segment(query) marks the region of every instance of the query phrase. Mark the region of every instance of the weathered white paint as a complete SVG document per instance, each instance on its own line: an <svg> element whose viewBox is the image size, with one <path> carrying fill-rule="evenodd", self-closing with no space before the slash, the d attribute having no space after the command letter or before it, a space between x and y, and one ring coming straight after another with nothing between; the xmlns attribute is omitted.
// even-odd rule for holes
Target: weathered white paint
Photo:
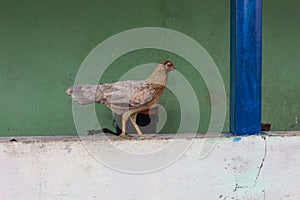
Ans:
<svg viewBox="0 0 300 200"><path fill-rule="evenodd" d="M133 174L117 171L105 166L92 156L86 147L98 149L101 145L107 147L106 151L101 153L110 157L124 162L123 158L113 151L114 145L133 151L146 151L161 147L172 142L172 140L159 138L148 140L133 140L129 141L111 140L112 146L107 146L107 140L102 138L88 138L82 142L75 138L16 138L18 142L9 142L7 137L0 139L0 197L5 200L14 199L50 199L172 199L203 199L207 200L214 199L300 199L299 181L300 177L300 136L267 136L265 141L261 136L242 137L239 141L235 138L210 138L205 141L211 144L218 140L217 145L207 157L200 159L200 151L204 138L196 138L187 152L169 167L148 174ZM175 140L180 143L186 143L189 139L182 137Z"/></svg>

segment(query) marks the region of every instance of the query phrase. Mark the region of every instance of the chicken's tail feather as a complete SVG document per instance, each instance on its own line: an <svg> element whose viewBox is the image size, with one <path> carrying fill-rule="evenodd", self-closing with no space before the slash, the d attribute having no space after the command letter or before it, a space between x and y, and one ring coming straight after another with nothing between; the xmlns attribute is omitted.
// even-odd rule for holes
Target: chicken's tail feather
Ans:
<svg viewBox="0 0 300 200"><path fill-rule="evenodd" d="M71 87L69 87L66 91L66 93L73 98L73 100L77 102L78 104L83 105L90 104L96 102L100 102L102 97L100 96L102 96L100 86L102 85L75 85Z"/></svg>

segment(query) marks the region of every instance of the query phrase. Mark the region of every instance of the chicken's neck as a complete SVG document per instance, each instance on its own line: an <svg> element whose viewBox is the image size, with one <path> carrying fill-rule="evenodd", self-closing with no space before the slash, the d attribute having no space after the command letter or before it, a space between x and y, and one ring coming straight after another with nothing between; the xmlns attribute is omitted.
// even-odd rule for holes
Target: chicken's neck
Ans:
<svg viewBox="0 0 300 200"><path fill-rule="evenodd" d="M158 65L151 75L146 79L147 82L160 85L165 86L167 82L168 77L167 75L167 71L164 65L160 64L161 65Z"/></svg>

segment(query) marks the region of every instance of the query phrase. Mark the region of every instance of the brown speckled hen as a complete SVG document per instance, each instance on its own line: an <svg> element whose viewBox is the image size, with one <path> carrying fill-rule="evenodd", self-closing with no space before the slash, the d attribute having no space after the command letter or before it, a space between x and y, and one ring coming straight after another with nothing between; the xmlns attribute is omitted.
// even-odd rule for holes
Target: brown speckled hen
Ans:
<svg viewBox="0 0 300 200"><path fill-rule="evenodd" d="M159 64L158 65L150 76L145 80L140 80L136 81L134 80L122 81L111 83L107 83L99 85L75 85L67 89L67 94L71 96L78 104L83 105L93 103L105 104L109 108L115 113L122 116L122 132L119 137L125 137L126 123L129 117L137 132L139 136L143 136L141 131L136 123L136 119L137 113L149 109L159 101L165 88L168 78L168 73L175 70L173 63L169 61L166 61Z"/></svg>

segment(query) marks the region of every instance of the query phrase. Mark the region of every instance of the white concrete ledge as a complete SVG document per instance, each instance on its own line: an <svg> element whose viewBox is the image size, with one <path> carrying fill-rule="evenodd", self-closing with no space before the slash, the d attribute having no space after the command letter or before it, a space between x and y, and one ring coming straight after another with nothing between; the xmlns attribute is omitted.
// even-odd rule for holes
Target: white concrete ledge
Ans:
<svg viewBox="0 0 300 200"><path fill-rule="evenodd" d="M125 140L123 139L109 134L103 135L105 134L95 134L95 135L88 136L90 135L70 136L16 136L0 137L0 143L3 142L35 142L40 141L38 142L49 141L67 141L90 140L108 140L106 139L115 140ZM217 133L199 133L197 134L183 133L181 134L177 134L176 137L178 139L183 139L206 138L224 138L235 137L235 136L229 133L215 134ZM300 136L300 131L276 131L274 132L263 132L259 135L274 136L279 136L283 137L292 136ZM175 138L175 134L158 134L154 136L156 137L140 138L134 138L134 137L130 140L152 140L169 139L173 139Z"/></svg>
<svg viewBox="0 0 300 200"><path fill-rule="evenodd" d="M177 139L173 139L173 135L162 135L149 139L122 140L113 136L53 137L6 137L0 138L0 193L1 199L151 199L261 199L300 199L300 192L298 188L300 177L300 132L268 132L267 135L263 135L243 137L228 137L224 135L220 136L211 134L209 138L199 134L194 139L192 135L181 135ZM185 146L189 147L178 155L180 148Z"/></svg>

